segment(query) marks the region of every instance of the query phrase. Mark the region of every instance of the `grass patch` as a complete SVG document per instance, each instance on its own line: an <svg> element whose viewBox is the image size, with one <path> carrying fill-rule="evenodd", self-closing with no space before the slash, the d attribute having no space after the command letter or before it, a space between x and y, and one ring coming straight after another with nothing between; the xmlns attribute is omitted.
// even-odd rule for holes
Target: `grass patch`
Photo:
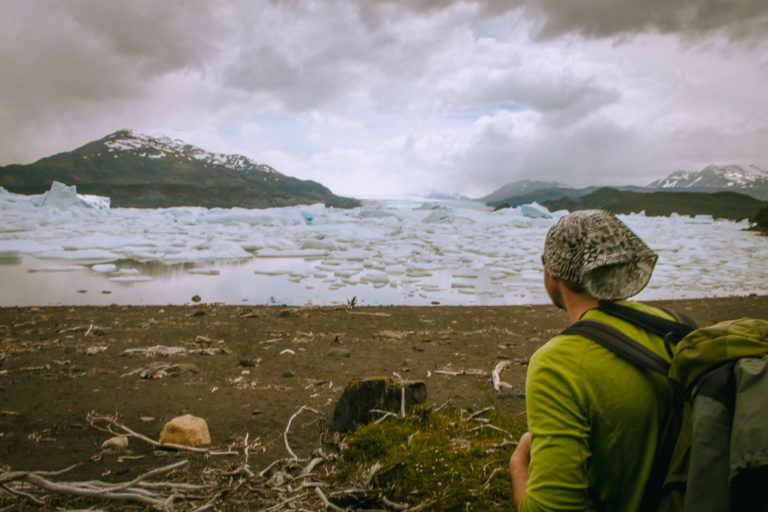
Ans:
<svg viewBox="0 0 768 512"><path fill-rule="evenodd" d="M389 500L414 506L423 503L423 510L438 511L494 511L512 508L512 496L508 473L508 461L519 437L526 429L525 423L519 416L505 415L491 407L477 411L451 407L438 411L423 406L404 418L390 417L380 423L363 426L349 435L343 447L339 464L331 479L336 488L342 483L352 486L374 487L381 490Z"/></svg>

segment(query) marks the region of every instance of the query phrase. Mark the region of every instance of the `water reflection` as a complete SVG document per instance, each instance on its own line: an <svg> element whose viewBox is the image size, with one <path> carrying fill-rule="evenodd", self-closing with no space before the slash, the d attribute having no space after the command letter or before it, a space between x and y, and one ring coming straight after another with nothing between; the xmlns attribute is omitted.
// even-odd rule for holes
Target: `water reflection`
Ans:
<svg viewBox="0 0 768 512"><path fill-rule="evenodd" d="M3 284L0 306L59 305L156 304L189 304L193 295L200 295L204 301L232 304L264 304L323 305L344 304L354 297L360 305L494 304L547 302L538 282L533 285L521 283L511 287L500 281L498 275L485 271L460 272L437 268L428 271L387 274L374 265L358 262L335 265L333 261L316 258L280 258L275 257L233 261L208 261L169 264L123 259L108 265L97 265L98 271L86 266L75 266L71 263L25 258L16 265L0 266L0 280Z"/></svg>

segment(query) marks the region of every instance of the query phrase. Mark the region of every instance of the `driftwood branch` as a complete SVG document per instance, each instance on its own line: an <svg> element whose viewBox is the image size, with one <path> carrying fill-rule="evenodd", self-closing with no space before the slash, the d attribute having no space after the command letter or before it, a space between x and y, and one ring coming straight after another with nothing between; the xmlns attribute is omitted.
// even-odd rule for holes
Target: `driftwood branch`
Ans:
<svg viewBox="0 0 768 512"><path fill-rule="evenodd" d="M506 382L502 381L500 375L503 370L508 366L510 366L513 362L509 360L502 360L497 364L492 372L492 379L494 391L498 393L502 387L508 389L513 389L513 386Z"/></svg>
<svg viewBox="0 0 768 512"><path fill-rule="evenodd" d="M315 492L322 502L325 507L330 509L336 512L343 512L345 510L331 503L320 488L321 487L314 487Z"/></svg>
<svg viewBox="0 0 768 512"><path fill-rule="evenodd" d="M460 376L467 375L482 376L486 376L488 372L478 369L465 369L457 371L449 370L435 370L434 373L437 374L451 376Z"/></svg>
<svg viewBox="0 0 768 512"><path fill-rule="evenodd" d="M288 434L292 423L295 418L304 411L307 410L315 413L322 416L322 413L305 405L302 405L297 412L294 413L289 420L286 428L284 432L284 440L285 446L287 450L294 460L298 460L299 458L292 450L289 444L288 439Z"/></svg>
<svg viewBox="0 0 768 512"><path fill-rule="evenodd" d="M172 504L174 499L179 497L175 492L164 494L153 492L138 486L142 481L159 474L168 473L189 463L186 459L173 464L147 472L128 482L114 484L98 481L74 482L56 482L49 480L44 472L13 472L12 477L7 472L1 476L5 479L10 480L4 487L15 494L20 494L36 503L41 503L41 498L24 493L11 485L23 483L48 491L64 494L112 500L124 500L140 502L161 509L168 509Z"/></svg>
<svg viewBox="0 0 768 512"><path fill-rule="evenodd" d="M372 423L374 424L378 424L382 422L387 418L389 417L393 417L398 418L399 416L395 413L388 411L377 409L370 409L370 412L373 413L381 414L383 415Z"/></svg>

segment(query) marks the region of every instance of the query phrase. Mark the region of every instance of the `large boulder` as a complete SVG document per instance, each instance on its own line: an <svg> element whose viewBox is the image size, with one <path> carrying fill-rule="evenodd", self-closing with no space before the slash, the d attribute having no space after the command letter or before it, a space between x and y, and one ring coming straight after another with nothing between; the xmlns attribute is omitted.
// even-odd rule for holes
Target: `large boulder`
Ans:
<svg viewBox="0 0 768 512"><path fill-rule="evenodd" d="M211 441L207 423L203 418L198 417L188 414L182 416L176 417L165 424L161 432L159 439L160 443L176 444L188 446L194 446L209 445Z"/></svg>
<svg viewBox="0 0 768 512"><path fill-rule="evenodd" d="M346 387L335 408L332 421L332 430L345 433L380 417L381 413L372 413L371 410L382 410L397 413L401 411L404 396L406 410L415 404L425 403L427 396L426 384L422 381L404 381L396 380L391 377L382 376L351 381Z"/></svg>

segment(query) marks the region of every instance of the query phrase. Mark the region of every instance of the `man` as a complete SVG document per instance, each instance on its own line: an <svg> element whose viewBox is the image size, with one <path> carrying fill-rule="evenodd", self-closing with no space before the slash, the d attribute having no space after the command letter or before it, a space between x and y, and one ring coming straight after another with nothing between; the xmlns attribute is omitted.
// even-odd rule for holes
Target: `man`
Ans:
<svg viewBox="0 0 768 512"><path fill-rule="evenodd" d="M644 371L588 338L572 334L555 336L535 353L529 363L526 385L527 412L529 431L521 439L510 461L514 501L518 511L561 510L596 510L630 512L639 510L654 460L668 429L673 398L671 387L663 376ZM574 212L560 219L548 232L542 256L545 287L553 303L566 311L571 321L588 319L609 324L669 361L663 339L596 309L599 299L614 301L672 320L671 316L656 308L624 300L639 293L650 279L657 257L630 229L610 213L599 210Z"/></svg>

